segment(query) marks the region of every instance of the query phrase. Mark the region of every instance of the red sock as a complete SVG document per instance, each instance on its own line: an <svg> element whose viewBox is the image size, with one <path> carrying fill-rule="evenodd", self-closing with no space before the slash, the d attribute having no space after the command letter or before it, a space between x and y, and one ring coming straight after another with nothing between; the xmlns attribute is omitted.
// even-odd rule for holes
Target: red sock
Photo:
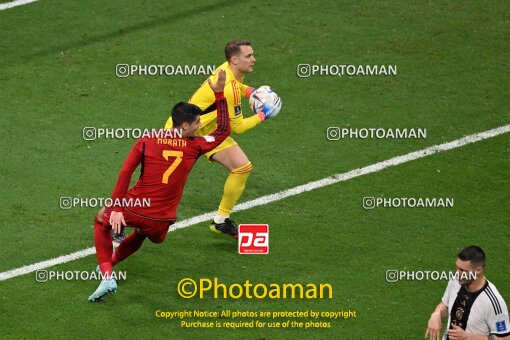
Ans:
<svg viewBox="0 0 510 340"><path fill-rule="evenodd" d="M113 266L124 260L139 249L145 240L146 236L138 234L135 230L127 237L121 242L119 246L116 250L112 257L111 262Z"/></svg>
<svg viewBox="0 0 510 340"><path fill-rule="evenodd" d="M109 277L111 275L112 271L111 257L112 257L113 248L111 236L111 229L105 230L102 223L99 222L95 216L94 221L94 242L96 250L96 254L99 265L101 272L105 277Z"/></svg>

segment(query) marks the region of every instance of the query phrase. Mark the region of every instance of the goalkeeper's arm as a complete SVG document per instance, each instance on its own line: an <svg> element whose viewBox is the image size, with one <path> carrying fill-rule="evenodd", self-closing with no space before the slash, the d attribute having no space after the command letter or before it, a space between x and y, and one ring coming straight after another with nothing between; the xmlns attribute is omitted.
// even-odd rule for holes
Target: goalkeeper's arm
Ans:
<svg viewBox="0 0 510 340"><path fill-rule="evenodd" d="M241 134L246 132L252 129L261 123L265 119L264 115L257 114L247 118L244 118L240 112L235 109L240 110L240 106L236 108L235 103L240 103L240 99L237 94L234 94L234 88L231 83L226 85L224 90L227 101L230 120L231 132L235 134ZM250 97L249 96L254 89L245 85L241 85L240 91L242 95Z"/></svg>
<svg viewBox="0 0 510 340"><path fill-rule="evenodd" d="M231 118L231 131L236 134L241 134L246 132L252 129L258 125L264 120L265 120L265 117L263 113L258 113L248 118L244 118L240 117L236 118Z"/></svg>

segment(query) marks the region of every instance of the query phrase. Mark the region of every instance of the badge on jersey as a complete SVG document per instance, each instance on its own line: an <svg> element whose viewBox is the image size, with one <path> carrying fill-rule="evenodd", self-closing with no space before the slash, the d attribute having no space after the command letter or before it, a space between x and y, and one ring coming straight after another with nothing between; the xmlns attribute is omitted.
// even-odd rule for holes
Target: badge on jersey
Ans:
<svg viewBox="0 0 510 340"><path fill-rule="evenodd" d="M497 322L496 323L496 328L498 332L505 331L507 330L506 324L504 320L503 321Z"/></svg>
<svg viewBox="0 0 510 340"><path fill-rule="evenodd" d="M203 138L208 142L210 143L215 141L215 138L213 136L205 135Z"/></svg>
<svg viewBox="0 0 510 340"><path fill-rule="evenodd" d="M240 105L236 105L235 107L234 105L234 110L235 116L236 116L242 113L241 108L241 106Z"/></svg>

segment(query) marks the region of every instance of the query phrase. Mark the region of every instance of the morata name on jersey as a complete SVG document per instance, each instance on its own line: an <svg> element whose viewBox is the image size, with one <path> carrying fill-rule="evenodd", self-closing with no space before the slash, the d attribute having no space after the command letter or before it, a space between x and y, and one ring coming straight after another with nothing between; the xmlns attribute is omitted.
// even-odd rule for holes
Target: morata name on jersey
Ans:
<svg viewBox="0 0 510 340"><path fill-rule="evenodd" d="M187 147L187 143L186 140L181 139L177 138L158 138L157 140L157 144L161 144L170 146L185 147L183 148Z"/></svg>

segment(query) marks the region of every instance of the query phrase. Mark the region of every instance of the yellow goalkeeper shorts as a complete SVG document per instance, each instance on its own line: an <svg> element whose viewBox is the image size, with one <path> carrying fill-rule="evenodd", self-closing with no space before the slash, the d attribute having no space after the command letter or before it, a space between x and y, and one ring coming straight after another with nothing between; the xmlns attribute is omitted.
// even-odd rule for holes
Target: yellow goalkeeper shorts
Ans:
<svg viewBox="0 0 510 340"><path fill-rule="evenodd" d="M232 137L228 136L220 145L211 151L208 152L203 155L207 158L207 159L209 162L213 162L213 161L210 157L214 155L216 153L234 146L238 144L237 143Z"/></svg>

